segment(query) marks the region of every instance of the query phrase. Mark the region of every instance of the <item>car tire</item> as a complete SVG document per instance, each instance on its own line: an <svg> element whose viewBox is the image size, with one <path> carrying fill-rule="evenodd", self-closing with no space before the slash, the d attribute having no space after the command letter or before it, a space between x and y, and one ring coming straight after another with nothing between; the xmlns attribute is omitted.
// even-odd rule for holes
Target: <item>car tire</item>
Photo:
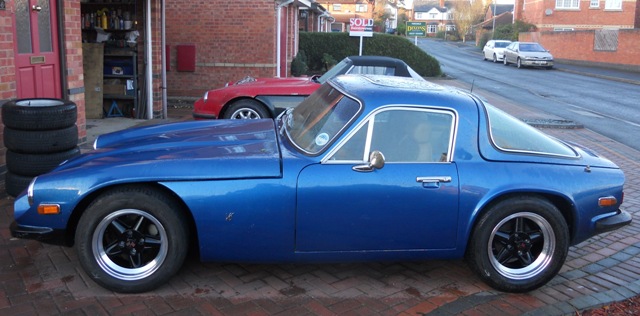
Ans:
<svg viewBox="0 0 640 316"><path fill-rule="evenodd" d="M518 69L524 68L523 67L521 63L521 59L519 58L517 58L516 63Z"/></svg>
<svg viewBox="0 0 640 316"><path fill-rule="evenodd" d="M569 245L569 231L565 220L558 209L546 199L535 196L522 196L501 201L494 205L481 216L475 226L468 245L467 254L467 259L470 266L484 282L501 291L510 292L525 292L533 290L545 284L555 276L561 268L567 256Z"/></svg>
<svg viewBox="0 0 640 316"><path fill-rule="evenodd" d="M487 60L485 52L483 51L482 53L483 57L483 61L486 61Z"/></svg>
<svg viewBox="0 0 640 316"><path fill-rule="evenodd" d="M4 140L6 148L13 151L21 153L42 154L55 153L72 149L77 146L78 140L78 131L75 124L67 128L52 130L43 130L39 131L33 130L21 130L5 127L4 132Z"/></svg>
<svg viewBox="0 0 640 316"><path fill-rule="evenodd" d="M166 283L181 267L185 259L189 245L188 227L179 204L160 191L150 187L140 186L125 186L112 189L100 195L89 205L80 218L75 235L75 240L78 257L83 268L89 277L97 283L110 290L123 293L137 293L152 290Z"/></svg>
<svg viewBox="0 0 640 316"><path fill-rule="evenodd" d="M8 170L5 174L5 190L8 195L13 197L17 197L20 193L28 187L31 181L35 177L31 176L26 176L14 173Z"/></svg>
<svg viewBox="0 0 640 316"><path fill-rule="evenodd" d="M32 154L15 152L11 150L7 150L6 155L6 168L11 172L25 176L35 176L49 172L63 162L81 154L80 148L76 146L75 148L57 153L45 154Z"/></svg>
<svg viewBox="0 0 640 316"><path fill-rule="evenodd" d="M497 57L495 53L493 55L493 61L492 59L493 63L497 63Z"/></svg>
<svg viewBox="0 0 640 316"><path fill-rule="evenodd" d="M257 101L249 99L244 99L233 102L225 111L223 118L226 119L255 119L270 118L270 116L263 104Z"/></svg>
<svg viewBox="0 0 640 316"><path fill-rule="evenodd" d="M77 118L77 107L75 103L67 100L41 98L33 99L22 99L6 102L2 107L2 121L6 127L19 130L50 130L66 128L75 125Z"/></svg>

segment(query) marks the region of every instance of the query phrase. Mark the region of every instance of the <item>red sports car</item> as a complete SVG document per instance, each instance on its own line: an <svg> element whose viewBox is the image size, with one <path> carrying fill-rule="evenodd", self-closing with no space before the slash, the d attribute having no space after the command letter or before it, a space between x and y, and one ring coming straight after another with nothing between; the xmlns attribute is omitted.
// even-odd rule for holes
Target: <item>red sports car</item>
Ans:
<svg viewBox="0 0 640 316"><path fill-rule="evenodd" d="M295 106L320 87L322 83L338 75L345 74L371 74L408 77L425 80L401 60L395 58L380 56L351 56L344 59L322 76L283 78L257 78L247 77L238 81L228 83L225 87L207 91L202 98L196 101L194 105L193 118L198 119L250 119L273 118L286 109Z"/></svg>

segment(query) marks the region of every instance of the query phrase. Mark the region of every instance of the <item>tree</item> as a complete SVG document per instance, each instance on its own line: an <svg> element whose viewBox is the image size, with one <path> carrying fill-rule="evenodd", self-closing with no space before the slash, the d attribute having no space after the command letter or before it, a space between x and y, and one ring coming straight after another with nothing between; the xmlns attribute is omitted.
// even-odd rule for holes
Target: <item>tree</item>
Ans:
<svg viewBox="0 0 640 316"><path fill-rule="evenodd" d="M485 8L481 0L463 0L455 2L452 14L457 31L464 43L466 40L466 35L471 32L474 25L482 21L484 14L484 10Z"/></svg>

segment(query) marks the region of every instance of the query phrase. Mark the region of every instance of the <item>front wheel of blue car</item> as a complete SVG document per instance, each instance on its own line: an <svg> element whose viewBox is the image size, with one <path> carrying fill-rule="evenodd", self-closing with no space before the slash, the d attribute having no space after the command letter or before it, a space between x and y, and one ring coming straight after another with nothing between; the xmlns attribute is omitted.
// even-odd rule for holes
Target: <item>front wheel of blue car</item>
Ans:
<svg viewBox="0 0 640 316"><path fill-rule="evenodd" d="M184 219L179 212L180 206L157 190L145 187L128 186L111 190L99 196L85 211L79 221L75 239L79 261L90 278L107 289L123 293L136 293L152 290L167 282L179 269L184 261L188 248L188 229Z"/></svg>
<svg viewBox="0 0 640 316"><path fill-rule="evenodd" d="M472 269L489 285L499 290L507 292L525 292L533 290L545 284L555 276L561 268L566 258L569 246L569 231L565 220L557 207L544 198L533 196L524 196L505 200L494 205L480 217L470 239L467 254L467 258Z"/></svg>

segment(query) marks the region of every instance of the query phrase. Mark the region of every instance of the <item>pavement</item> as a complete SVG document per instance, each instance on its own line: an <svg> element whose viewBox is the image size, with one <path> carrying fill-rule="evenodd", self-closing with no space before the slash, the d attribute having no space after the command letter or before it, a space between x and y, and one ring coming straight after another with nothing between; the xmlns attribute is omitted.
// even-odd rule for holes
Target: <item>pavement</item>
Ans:
<svg viewBox="0 0 640 316"><path fill-rule="evenodd" d="M38 242L11 238L8 227L12 219L13 198L5 197L0 200L0 315L305 315L579 315L584 311L640 295L640 221L636 220L624 228L594 237L571 248L566 262L558 276L540 289L524 294L511 294L493 290L478 279L461 260L443 261L380 263L269 265L218 263L201 263L195 258L189 258L180 272L164 286L152 292L126 295L107 291L91 281L81 269L74 249L42 244ZM552 125L538 127L552 136L586 145L612 160L622 168L626 175L624 209L640 219L640 152L596 133L576 123L569 127ZM84 148L88 148L98 134L144 124L190 120L190 108L169 106L169 118L161 121L147 121L122 118L111 118L87 121L88 135ZM565 120L547 113L535 112L482 90L473 90L496 106L524 120L539 121ZM442 84L468 89L464 84L454 80L440 80Z"/></svg>

